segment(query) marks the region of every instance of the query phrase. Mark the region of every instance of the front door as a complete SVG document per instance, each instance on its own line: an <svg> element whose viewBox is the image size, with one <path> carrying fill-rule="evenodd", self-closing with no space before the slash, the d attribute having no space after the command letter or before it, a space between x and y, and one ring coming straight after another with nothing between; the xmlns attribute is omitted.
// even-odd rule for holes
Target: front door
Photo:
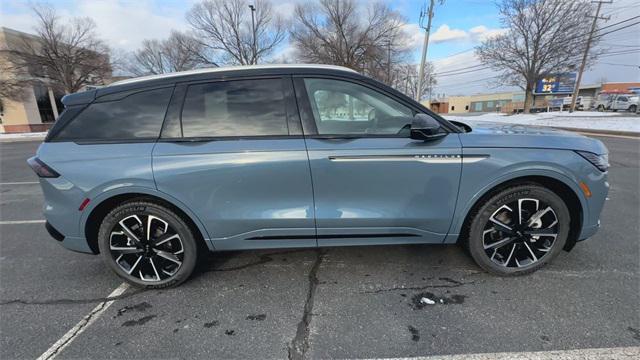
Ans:
<svg viewBox="0 0 640 360"><path fill-rule="evenodd" d="M441 243L449 230L455 206L461 171L461 146L457 133L451 133L436 141L413 140L409 137L411 120L417 110L410 104L368 84L354 80L306 77L295 79L295 88L303 123L313 182L318 242L319 246L407 243Z"/></svg>
<svg viewBox="0 0 640 360"><path fill-rule="evenodd" d="M162 135L153 152L153 171L158 190L166 193L189 207L204 224L215 249L224 250L251 248L296 247L316 247L312 186L308 161L290 77L218 81L181 85L177 88L168 111Z"/></svg>

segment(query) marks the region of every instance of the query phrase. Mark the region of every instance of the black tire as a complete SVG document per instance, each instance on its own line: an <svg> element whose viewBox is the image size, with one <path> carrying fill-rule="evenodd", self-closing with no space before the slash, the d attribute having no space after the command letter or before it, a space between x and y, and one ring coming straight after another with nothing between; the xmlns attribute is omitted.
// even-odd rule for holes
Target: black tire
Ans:
<svg viewBox="0 0 640 360"><path fill-rule="evenodd" d="M480 267L493 274L503 276L513 276L531 273L537 270L549 262L558 255L566 243L570 228L571 217L568 208L562 199L555 193L540 185L531 183L513 186L500 191L490 197L472 216L466 246L471 256ZM496 213L510 222L503 222L516 231L505 233L499 230L507 230L490 220ZM544 211L548 206L554 211L547 211L540 220L540 228L531 227L527 231L527 222L533 220L534 216ZM512 208L515 201L519 208L517 212L523 214L524 221L520 225L514 218L516 212L506 210ZM530 232L544 233L555 231L556 238L543 235L531 236ZM556 217L557 223L550 231L543 231L542 227L553 224L552 216ZM522 256L531 263L520 264L523 260L518 261L518 256ZM535 208L527 212L525 208L535 204ZM494 244L505 244L498 247L493 248ZM516 237L519 240L508 240ZM487 236L491 241L486 241ZM549 241L551 246L546 246ZM542 225L546 220L547 224Z"/></svg>
<svg viewBox="0 0 640 360"><path fill-rule="evenodd" d="M602 112L606 111L605 110L604 106L602 105L600 105L597 107L597 111Z"/></svg>
<svg viewBox="0 0 640 360"><path fill-rule="evenodd" d="M154 288L165 288L178 285L187 280L193 272L198 260L198 243L192 231L186 222L182 218L167 207L145 199L126 202L114 209L106 215L100 226L98 238L100 252L107 265L119 276L129 283L137 287ZM137 270L140 276L135 276L136 266L129 263L131 272L127 272L120 263L115 260L120 253L112 249L111 244L115 236L127 242L127 249L140 248L139 253L125 255L129 257L144 257L138 260L140 267L146 266ZM160 236L174 238L155 247L145 245L141 246L129 244L132 240L125 233L120 221L134 221L143 224L133 235L140 238L140 245L146 241L150 244L155 241L161 242ZM168 223L164 228L164 233L160 233L155 239L146 239L145 232L145 225L138 219L148 219L151 218L160 220L149 220L150 228L154 227L153 222ZM151 268L157 279L151 280L143 280L142 270ZM174 255L170 250L179 250L175 252L180 255ZM159 225L156 224L155 231L159 231ZM168 268L160 267L163 263ZM119 227L121 231L115 231ZM163 256L157 256L161 252ZM127 263L122 259L121 263ZM171 270L165 273L167 268ZM161 271L156 270L159 266Z"/></svg>
<svg viewBox="0 0 640 360"><path fill-rule="evenodd" d="M630 105L629 109L628 110L629 112L634 113L636 112L637 108L637 106L635 105Z"/></svg>

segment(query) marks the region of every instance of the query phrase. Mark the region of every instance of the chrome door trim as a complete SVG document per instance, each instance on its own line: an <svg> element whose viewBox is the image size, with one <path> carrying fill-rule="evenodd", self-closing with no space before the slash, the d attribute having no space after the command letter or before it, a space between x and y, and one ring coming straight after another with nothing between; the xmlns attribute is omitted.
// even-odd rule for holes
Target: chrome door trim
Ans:
<svg viewBox="0 0 640 360"><path fill-rule="evenodd" d="M374 155L352 156L328 156L329 160L333 162L412 162L414 161L424 163L474 163L485 159L489 157L489 155L471 155L449 154L411 154L409 155Z"/></svg>

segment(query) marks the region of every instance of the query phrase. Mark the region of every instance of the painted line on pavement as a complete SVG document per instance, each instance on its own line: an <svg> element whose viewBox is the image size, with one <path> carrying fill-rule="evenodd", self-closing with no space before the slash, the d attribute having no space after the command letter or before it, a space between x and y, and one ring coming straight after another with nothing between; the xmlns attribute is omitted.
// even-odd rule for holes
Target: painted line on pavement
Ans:
<svg viewBox="0 0 640 360"><path fill-rule="evenodd" d="M65 334L36 360L46 360L53 359L79 335L100 317L100 315L106 311L116 300L109 300L101 303L97 306L79 322ZM109 294L107 298L111 298L119 296L127 290L129 286L127 283L123 283Z"/></svg>
<svg viewBox="0 0 640 360"><path fill-rule="evenodd" d="M618 359L638 359L640 356L640 347L616 347L614 348L595 348L587 349L565 350L522 352L488 353L468 354L448 355L417 357L389 358L383 358L386 360L482 360L549 360L555 359L570 360L582 360L587 359L591 360ZM373 360L382 360L380 359L370 359Z"/></svg>
<svg viewBox="0 0 640 360"><path fill-rule="evenodd" d="M27 224L33 224L46 223L46 220L12 220L8 221L0 221L0 225L8 225Z"/></svg>
<svg viewBox="0 0 640 360"><path fill-rule="evenodd" d="M0 183L0 186L7 185L32 185L39 184L39 182L3 182L5 183Z"/></svg>
<svg viewBox="0 0 640 360"><path fill-rule="evenodd" d="M18 220L16 221L0 221L0 225L7 225L26 224L35 224L44 223L47 221L45 220Z"/></svg>

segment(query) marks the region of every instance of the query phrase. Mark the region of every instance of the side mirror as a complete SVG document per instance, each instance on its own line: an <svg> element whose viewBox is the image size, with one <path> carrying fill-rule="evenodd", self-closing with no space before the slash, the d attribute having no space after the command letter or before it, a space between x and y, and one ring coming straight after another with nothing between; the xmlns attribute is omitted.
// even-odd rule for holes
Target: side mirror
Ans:
<svg viewBox="0 0 640 360"><path fill-rule="evenodd" d="M441 124L436 120L429 116L425 114L416 114L412 121L411 128L411 133L410 138L417 140L432 140L439 139L447 135L447 131L441 131Z"/></svg>

